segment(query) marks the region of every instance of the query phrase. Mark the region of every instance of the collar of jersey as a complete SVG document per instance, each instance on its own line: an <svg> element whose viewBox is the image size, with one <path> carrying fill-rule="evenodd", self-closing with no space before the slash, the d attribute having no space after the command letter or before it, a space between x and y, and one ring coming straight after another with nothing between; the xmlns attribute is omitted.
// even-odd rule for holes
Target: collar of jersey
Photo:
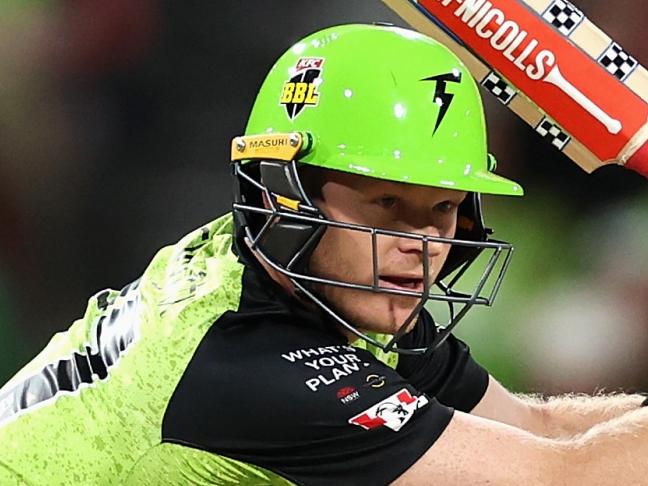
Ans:
<svg viewBox="0 0 648 486"><path fill-rule="evenodd" d="M238 311L258 314L265 319L279 320L283 323L290 323L301 327L305 327L329 334L340 340L340 344L347 344L347 340L339 330L336 322L318 307L304 303L297 298L291 295L271 278L261 266L256 267L245 264L242 279L242 292Z"/></svg>

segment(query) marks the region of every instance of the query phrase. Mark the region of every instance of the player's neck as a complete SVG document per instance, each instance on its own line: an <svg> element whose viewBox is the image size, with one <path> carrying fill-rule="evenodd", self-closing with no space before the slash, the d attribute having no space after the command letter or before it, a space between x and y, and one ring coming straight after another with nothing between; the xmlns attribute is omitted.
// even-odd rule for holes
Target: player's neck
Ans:
<svg viewBox="0 0 648 486"><path fill-rule="evenodd" d="M294 284L289 279L287 276L276 270L265 261L256 250L252 248L248 239L245 237L245 242L253 255L269 276L274 281L290 295L298 298Z"/></svg>
<svg viewBox="0 0 648 486"><path fill-rule="evenodd" d="M286 292L305 305L309 307L314 306L314 304L306 299L298 293L293 283L289 279L289 278L269 265L251 246L248 239L246 237L245 241L251 252L273 281L283 288ZM338 329L347 339L350 344L359 338L354 334L339 324Z"/></svg>

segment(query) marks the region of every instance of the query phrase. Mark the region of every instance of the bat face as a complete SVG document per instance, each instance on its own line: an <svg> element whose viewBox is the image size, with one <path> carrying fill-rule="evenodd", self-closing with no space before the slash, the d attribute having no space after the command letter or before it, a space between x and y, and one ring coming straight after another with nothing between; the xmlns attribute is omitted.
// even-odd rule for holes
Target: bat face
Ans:
<svg viewBox="0 0 648 486"><path fill-rule="evenodd" d="M536 131L588 171L609 163L624 164L648 177L647 138L648 105L642 96L648 96L648 77L645 69L584 17L579 10L565 0L528 0L528 4L521 1L494 0L383 0L415 28L443 42L462 58L476 78L500 100L534 127Z"/></svg>

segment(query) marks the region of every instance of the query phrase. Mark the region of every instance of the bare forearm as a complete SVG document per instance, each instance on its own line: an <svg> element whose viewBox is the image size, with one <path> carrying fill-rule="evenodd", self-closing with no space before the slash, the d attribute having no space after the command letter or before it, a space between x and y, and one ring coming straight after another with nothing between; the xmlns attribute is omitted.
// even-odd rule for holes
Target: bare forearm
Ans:
<svg viewBox="0 0 648 486"><path fill-rule="evenodd" d="M573 437L584 433L594 426L621 417L640 408L645 397L640 395L618 394L587 396L589 395L566 395L548 398L536 396L512 394L491 376L488 387L480 403L472 410L471 414L517 427L540 437L561 439Z"/></svg>
<svg viewBox="0 0 648 486"><path fill-rule="evenodd" d="M641 408L591 428L587 433L567 439L543 438L503 423L456 411L449 425L438 440L395 484L404 485L418 485L429 484L432 476L437 484L503 485L556 486L590 485L609 486L632 484L645 484L648 477L648 462L644 460L648 453L648 409Z"/></svg>
<svg viewBox="0 0 648 486"><path fill-rule="evenodd" d="M648 455L648 407L640 407L645 397L637 395L616 395L612 396L582 396L556 397L543 403L563 419L562 426L556 427L555 423L544 430L550 435L540 439L552 444L552 450L558 453L561 458L558 468L552 470L559 475L552 477L551 481L542 476L537 484L548 484L614 486L622 484L645 484L648 477L648 463L645 459Z"/></svg>
<svg viewBox="0 0 648 486"><path fill-rule="evenodd" d="M615 394L590 396L584 395L566 395L545 399L526 396L519 397L529 404L535 415L536 419L530 431L545 437L562 438L583 434L596 425L618 418L638 409L646 397L639 395Z"/></svg>
<svg viewBox="0 0 648 486"><path fill-rule="evenodd" d="M648 463L645 459L648 454L648 408L639 408L618 417L594 426L581 435L569 440L570 445L573 449L574 464L578 464L579 472L578 484L616 485L623 484L644 484L648 475Z"/></svg>

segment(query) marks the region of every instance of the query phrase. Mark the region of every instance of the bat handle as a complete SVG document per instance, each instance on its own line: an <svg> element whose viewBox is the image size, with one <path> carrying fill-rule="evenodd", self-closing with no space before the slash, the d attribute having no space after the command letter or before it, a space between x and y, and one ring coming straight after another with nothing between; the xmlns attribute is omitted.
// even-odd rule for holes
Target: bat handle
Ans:
<svg viewBox="0 0 648 486"><path fill-rule="evenodd" d="M623 150L619 161L627 168L631 169L648 178L648 123L639 130L639 131L630 141Z"/></svg>
<svg viewBox="0 0 648 486"><path fill-rule="evenodd" d="M628 160L625 165L625 167L631 169L648 178L648 141L631 157Z"/></svg>

